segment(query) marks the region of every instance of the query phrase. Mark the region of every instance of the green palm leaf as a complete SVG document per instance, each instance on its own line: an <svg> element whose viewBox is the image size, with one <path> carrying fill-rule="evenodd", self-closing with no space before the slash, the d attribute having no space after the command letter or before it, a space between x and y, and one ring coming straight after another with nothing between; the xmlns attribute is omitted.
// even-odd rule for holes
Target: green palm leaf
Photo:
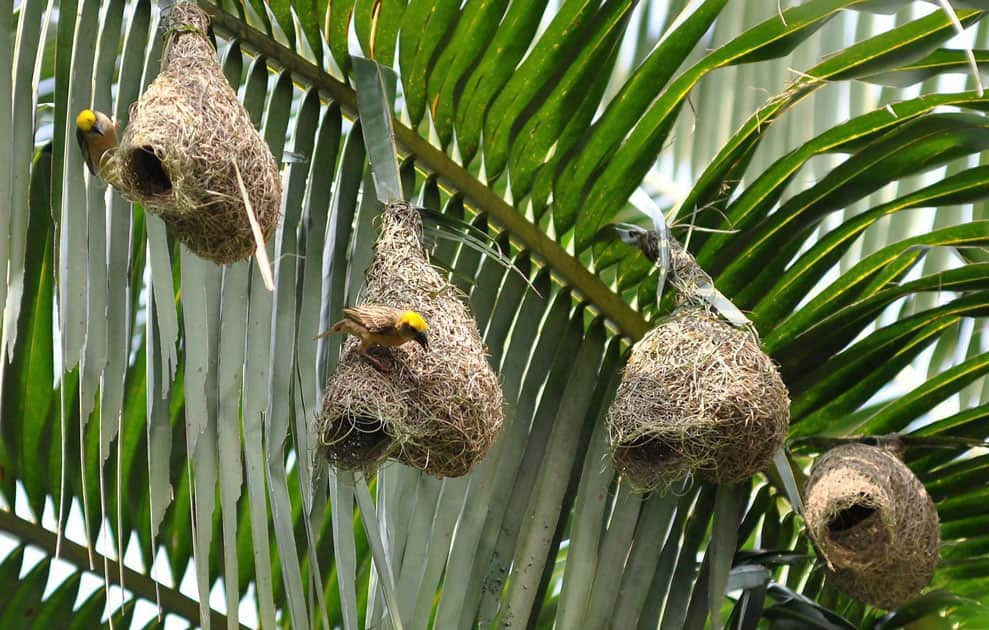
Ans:
<svg viewBox="0 0 989 630"><path fill-rule="evenodd" d="M328 627L666 627L807 623L820 627L893 627L933 618L970 626L986 618L985 455L986 385L986 100L947 76L968 71L968 58L940 4L816 0L752 7L722 1L684 2L471 0L467 3L390 0L196 0L211 16L223 70L278 160L288 151L308 157L283 165L282 227L267 245L277 283L272 294L248 261L220 267L184 252L160 221L86 175L70 139L77 110L93 105L127 124L129 106L156 76L162 52L159 8L146 0L0 2L0 68L0 136L11 139L0 173L0 224L9 227L0 251L5 267L0 415L0 529L18 540L0 561L0 626L31 615L37 624L92 628L112 609L115 624L155 625L136 602L155 602L192 625ZM441 216L432 258L466 293L506 395L506 428L490 455L467 478L439 480L392 463L369 480L333 470L320 458L312 422L342 339L311 340L359 296L374 241L378 200L412 199ZM780 453L773 470L729 490L693 482L672 495L634 496L610 466L604 421L629 346L674 305L655 298L661 272L635 248L610 239L610 223L650 225L635 207L664 208L675 235L759 330L791 389L793 454ZM812 555L793 501L815 453L840 440L868 440L891 431L906 434L904 458L931 491L942 519L943 559L930 592L889 615L871 609L832 588ZM982 49L989 31L980 2L954 7ZM87 572L128 590L96 590L73 607ZM196 599L164 585L194 578ZM118 560L133 539L143 566ZM41 563L24 565L27 544L42 549ZM55 553L74 567L55 579ZM222 582L222 607L209 595Z"/></svg>

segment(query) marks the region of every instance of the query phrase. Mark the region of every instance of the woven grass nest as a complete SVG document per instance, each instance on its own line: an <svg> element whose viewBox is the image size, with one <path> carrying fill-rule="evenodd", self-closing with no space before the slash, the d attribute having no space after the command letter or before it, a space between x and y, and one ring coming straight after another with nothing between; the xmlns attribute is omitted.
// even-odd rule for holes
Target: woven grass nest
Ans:
<svg viewBox="0 0 989 630"><path fill-rule="evenodd" d="M825 569L830 579L839 589L869 604L886 609L896 608L917 596L931 580L940 558L940 532L937 511L924 486L890 449L854 443L839 446L827 452L815 463L806 487L805 518L809 534L826 562Z"/></svg>
<svg viewBox="0 0 989 630"><path fill-rule="evenodd" d="M695 472L713 483L738 483L766 466L785 439L789 417L789 395L772 361L761 349L755 333L729 325L701 308L683 307L648 333L634 346L607 418L613 461L630 485L639 491L666 490L677 481Z"/></svg>
<svg viewBox="0 0 989 630"><path fill-rule="evenodd" d="M429 325L429 350L412 343L389 349L371 349L386 367L385 373L377 370L357 353L358 339L348 337L335 373L329 378L324 392L322 410L317 420L322 450L331 463L342 469L372 471L389 457L438 477L457 477L468 473L489 451L503 424L502 388L488 361L475 323L463 301L465 296L430 265L421 244L422 223L417 210L400 201L384 207L373 262L368 270L362 303L382 304L418 311Z"/></svg>
<svg viewBox="0 0 989 630"><path fill-rule="evenodd" d="M107 180L127 198L161 217L185 245L198 256L220 263L238 261L254 253L256 245L237 175L238 168L264 241L271 237L280 218L281 188L279 169L269 149L221 71L213 46L208 37L209 17L192 3L177 3L165 19L166 40L161 72L130 110L130 119L117 149L110 156L105 171Z"/></svg>

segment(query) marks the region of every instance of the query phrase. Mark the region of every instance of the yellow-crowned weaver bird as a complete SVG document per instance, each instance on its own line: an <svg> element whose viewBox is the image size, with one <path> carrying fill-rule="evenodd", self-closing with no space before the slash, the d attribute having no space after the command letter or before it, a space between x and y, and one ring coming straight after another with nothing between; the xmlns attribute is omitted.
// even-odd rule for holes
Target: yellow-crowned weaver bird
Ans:
<svg viewBox="0 0 989 630"><path fill-rule="evenodd" d="M423 349L428 349L428 340L427 336L428 326L424 319L417 312L381 305L363 305L343 309L343 318L327 331L319 335L315 339L341 332L358 337L362 341L357 351L378 370L384 372L385 368L377 359L369 354L369 349L373 346L396 347L415 340Z"/></svg>
<svg viewBox="0 0 989 630"><path fill-rule="evenodd" d="M104 155L118 145L116 124L107 116L101 112L85 109L78 114L76 121L77 128L76 132L77 140L89 170L94 175L99 174Z"/></svg>

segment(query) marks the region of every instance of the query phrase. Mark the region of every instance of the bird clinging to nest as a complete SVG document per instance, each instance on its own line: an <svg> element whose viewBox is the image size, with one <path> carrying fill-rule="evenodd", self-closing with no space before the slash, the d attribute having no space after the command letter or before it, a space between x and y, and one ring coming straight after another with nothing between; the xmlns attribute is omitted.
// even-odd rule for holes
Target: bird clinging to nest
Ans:
<svg viewBox="0 0 989 630"><path fill-rule="evenodd" d="M388 306L371 304L346 308L342 309L344 317L329 329L315 338L317 339L334 333L343 332L357 337L362 341L357 352L382 373L386 371L382 363L368 352L372 346L396 347L415 340L423 349L428 349L428 340L427 336L428 326L422 316L415 312Z"/></svg>
<svg viewBox="0 0 989 630"><path fill-rule="evenodd" d="M116 148L118 144L116 124L104 113L85 108L78 115L76 121L77 128L76 132L77 140L90 173L94 175L100 174L103 158L106 153Z"/></svg>

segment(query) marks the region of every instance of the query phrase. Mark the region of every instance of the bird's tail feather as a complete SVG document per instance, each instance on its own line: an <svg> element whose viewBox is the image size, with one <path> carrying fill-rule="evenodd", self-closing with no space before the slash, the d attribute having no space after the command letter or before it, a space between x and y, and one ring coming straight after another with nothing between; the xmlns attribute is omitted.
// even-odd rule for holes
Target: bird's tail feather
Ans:
<svg viewBox="0 0 989 630"><path fill-rule="evenodd" d="M344 321L340 321L335 324L330 328L314 337L313 336L313 340L317 340L324 337L343 331L344 327Z"/></svg>

